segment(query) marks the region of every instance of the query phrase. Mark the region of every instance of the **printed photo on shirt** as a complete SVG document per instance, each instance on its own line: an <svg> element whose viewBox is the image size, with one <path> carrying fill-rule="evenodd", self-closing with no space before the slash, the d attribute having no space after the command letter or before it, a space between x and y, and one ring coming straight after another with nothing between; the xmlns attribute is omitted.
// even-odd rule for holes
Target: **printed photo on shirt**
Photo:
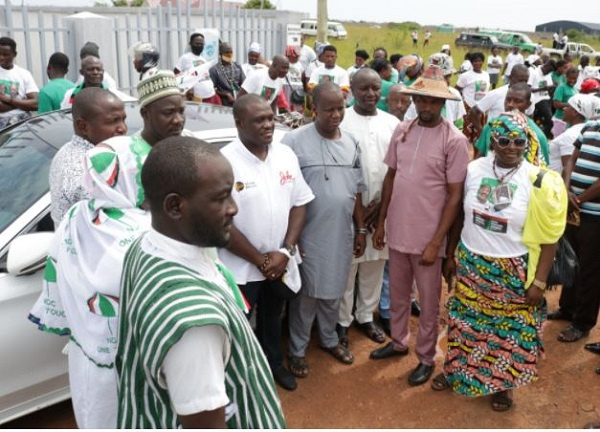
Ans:
<svg viewBox="0 0 600 432"><path fill-rule="evenodd" d="M275 88L264 85L261 92L261 96L267 101L270 102L275 98L275 94L276 90Z"/></svg>
<svg viewBox="0 0 600 432"><path fill-rule="evenodd" d="M335 77L332 75L320 75L319 78L319 84L327 82L335 82Z"/></svg>

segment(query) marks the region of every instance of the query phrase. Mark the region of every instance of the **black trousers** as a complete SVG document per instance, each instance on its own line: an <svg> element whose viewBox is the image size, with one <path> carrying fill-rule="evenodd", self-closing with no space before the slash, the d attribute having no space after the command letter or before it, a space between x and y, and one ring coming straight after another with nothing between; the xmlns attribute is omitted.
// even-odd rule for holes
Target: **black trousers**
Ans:
<svg viewBox="0 0 600 432"><path fill-rule="evenodd" d="M256 309L256 328L255 332L258 340L266 356L272 371L276 370L283 365L283 355L281 345L281 316L285 300L273 294L272 286L269 280L251 282L239 286L251 308L248 319Z"/></svg>
<svg viewBox="0 0 600 432"><path fill-rule="evenodd" d="M583 331L588 331L596 325L600 306L600 265L599 261L600 255L600 217L585 214L581 212L581 224L577 227L568 224L565 234L576 252L579 262L579 271L573 288L562 290L559 302L560 309L571 316L573 325Z"/></svg>
<svg viewBox="0 0 600 432"><path fill-rule="evenodd" d="M549 98L538 102L535 106L534 115L534 119L541 122L542 128L544 133L548 139L552 139L552 133L551 131L553 126L552 115L553 117L552 106L552 102Z"/></svg>

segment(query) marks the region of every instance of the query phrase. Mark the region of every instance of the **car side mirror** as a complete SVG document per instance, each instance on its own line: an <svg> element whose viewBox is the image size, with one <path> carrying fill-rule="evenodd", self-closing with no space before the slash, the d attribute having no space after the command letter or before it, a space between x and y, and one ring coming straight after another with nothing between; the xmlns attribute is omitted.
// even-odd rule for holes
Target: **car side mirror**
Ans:
<svg viewBox="0 0 600 432"><path fill-rule="evenodd" d="M27 275L35 272L44 267L51 243L54 236L53 232L39 232L22 235L13 240L9 248L7 259L7 270L10 275L15 276Z"/></svg>

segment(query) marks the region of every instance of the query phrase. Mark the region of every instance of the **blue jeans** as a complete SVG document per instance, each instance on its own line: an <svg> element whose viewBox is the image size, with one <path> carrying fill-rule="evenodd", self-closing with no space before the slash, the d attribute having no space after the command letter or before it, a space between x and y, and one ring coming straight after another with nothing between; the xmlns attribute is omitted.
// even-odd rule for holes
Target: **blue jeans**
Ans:
<svg viewBox="0 0 600 432"><path fill-rule="evenodd" d="M390 303L389 280L389 263L386 261L384 269L382 286L379 305L379 314L380 318L386 319L390 319Z"/></svg>

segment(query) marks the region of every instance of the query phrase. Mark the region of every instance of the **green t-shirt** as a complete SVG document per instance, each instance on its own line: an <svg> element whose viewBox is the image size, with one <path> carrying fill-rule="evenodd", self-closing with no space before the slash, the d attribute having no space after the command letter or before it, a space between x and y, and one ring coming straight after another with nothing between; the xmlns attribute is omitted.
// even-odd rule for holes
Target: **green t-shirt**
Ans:
<svg viewBox="0 0 600 432"><path fill-rule="evenodd" d="M566 82L566 78L564 74L558 75L554 70L551 74L552 79L555 84L556 88L557 87L561 84L565 84Z"/></svg>
<svg viewBox="0 0 600 432"><path fill-rule="evenodd" d="M57 78L52 80L41 89L38 95L38 112L39 114L60 109L62 101L66 92L75 86L75 84L68 80L63 78Z"/></svg>
<svg viewBox="0 0 600 432"><path fill-rule="evenodd" d="M554 93L553 100L560 102L567 103L570 98L578 92L574 87L569 85L565 83L558 86ZM560 108L555 111L554 117L558 119L563 119L564 113L564 108Z"/></svg>
<svg viewBox="0 0 600 432"><path fill-rule="evenodd" d="M527 120L529 126L537 136L540 143L540 147L542 156L546 165L549 165L549 148L547 139L544 133L532 119L528 117ZM475 148L484 156L488 153L491 141L491 128L488 123L484 127L478 139L475 144Z"/></svg>
<svg viewBox="0 0 600 432"><path fill-rule="evenodd" d="M393 82L382 80L381 87L381 94L380 99L376 107L386 112L390 112L389 111L387 103L387 99L390 89L394 84Z"/></svg>

